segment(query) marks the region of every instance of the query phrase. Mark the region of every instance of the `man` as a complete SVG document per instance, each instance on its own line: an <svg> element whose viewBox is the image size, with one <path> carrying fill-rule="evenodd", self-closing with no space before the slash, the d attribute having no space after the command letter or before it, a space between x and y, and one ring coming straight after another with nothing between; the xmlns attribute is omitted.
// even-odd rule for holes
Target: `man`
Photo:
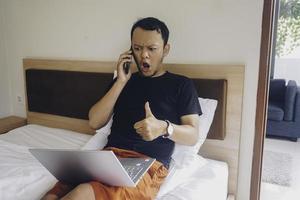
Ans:
<svg viewBox="0 0 300 200"><path fill-rule="evenodd" d="M131 49L120 55L117 65L117 77L104 97L91 108L89 114L89 123L92 128L96 129L105 125L114 113L111 131L106 148L114 151L118 156L125 157L132 157L147 156L155 158L157 160L135 188L117 187L108 186L98 182L93 182L82 184L74 188L70 186L63 185L59 183L49 192L45 199L55 199L64 196L62 199L89 199L93 200L106 199L154 199L164 178L167 174L167 169L169 165L175 142L187 145L193 145L197 142L198 134L198 115L201 114L201 110L195 89L191 80L185 77L168 72L164 69L163 62L164 57L168 55L170 47L168 43L169 31L166 25L156 18L149 17L137 21L133 26L131 32ZM127 74L123 67L125 63L131 62L134 58L139 72L133 73L129 70Z"/></svg>

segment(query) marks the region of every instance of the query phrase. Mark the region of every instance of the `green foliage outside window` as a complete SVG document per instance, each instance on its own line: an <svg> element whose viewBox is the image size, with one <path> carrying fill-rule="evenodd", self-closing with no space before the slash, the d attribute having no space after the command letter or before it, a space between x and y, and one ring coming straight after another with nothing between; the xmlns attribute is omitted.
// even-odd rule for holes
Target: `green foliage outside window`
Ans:
<svg viewBox="0 0 300 200"><path fill-rule="evenodd" d="M279 57L290 54L293 50L299 46L300 46L300 0L280 0L279 14L277 30L276 47L276 56Z"/></svg>

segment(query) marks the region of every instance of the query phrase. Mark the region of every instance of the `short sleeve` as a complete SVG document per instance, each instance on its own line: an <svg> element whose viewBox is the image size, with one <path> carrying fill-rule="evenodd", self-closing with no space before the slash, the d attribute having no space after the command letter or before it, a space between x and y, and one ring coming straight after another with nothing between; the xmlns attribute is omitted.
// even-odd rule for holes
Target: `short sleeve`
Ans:
<svg viewBox="0 0 300 200"><path fill-rule="evenodd" d="M199 103L198 96L197 92L193 83L191 79L185 79L183 83L180 87L179 89L178 100L178 112L179 116L187 115L192 114L196 114L201 115L202 113L202 111Z"/></svg>

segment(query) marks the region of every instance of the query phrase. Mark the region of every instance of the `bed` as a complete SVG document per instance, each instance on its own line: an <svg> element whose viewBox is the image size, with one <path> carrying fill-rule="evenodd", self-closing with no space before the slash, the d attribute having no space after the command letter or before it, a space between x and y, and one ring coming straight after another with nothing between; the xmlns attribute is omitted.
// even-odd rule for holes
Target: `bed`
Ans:
<svg viewBox="0 0 300 200"><path fill-rule="evenodd" d="M32 157L28 152L28 148L36 147L43 148L56 148L79 149L93 136L59 129L50 128L43 126L30 124L20 128L15 129L6 134L0 136L0 168L2 172L0 176L0 199L15 199L30 200L39 199L55 184L56 180L46 169L41 166L39 162ZM193 165L188 168L179 169L171 168L167 181L161 189L158 199L197 199L199 192L196 197L194 191L201 191L206 192L205 196L209 195L213 199L226 199L227 191L228 169L226 163L212 160L202 160L200 156L199 159L193 161ZM183 190L186 196L180 198ZM177 184L180 179L186 180ZM199 188L189 188L192 185ZM218 194L214 192L217 188Z"/></svg>
<svg viewBox="0 0 300 200"><path fill-rule="evenodd" d="M94 149L104 144L106 134L109 134L109 127L104 127L96 132L88 127L87 120L87 112L90 106L103 95L112 78L113 62L84 61L49 60L39 59L24 59L24 76L26 96L27 121L28 125L13 130L0 136L0 199L38 199L56 183L55 178L32 157L27 149L32 147L47 148ZM237 149L230 149L227 145L233 143L232 134L239 136L239 126L235 134L230 131L234 120L236 125L236 118L231 116L233 104L228 96L232 92L238 93L234 85L238 73L238 80L242 80L243 70L241 66L229 66L221 76L217 77L220 72L216 72L215 66L211 69L206 66L197 66L197 71L201 71L201 75L193 73L192 75L200 97L199 101L210 110L214 98L218 101L211 115L204 115L203 122L209 124L204 131L205 135L201 136L197 148L188 149L184 146L176 145L169 173L157 196L157 200L186 199L199 199L226 200L230 194L235 194L237 163ZM182 72L178 65L171 65L174 72ZM242 87L238 91L241 100L242 92ZM98 85L97 92L91 85ZM242 102L238 101L234 103L235 107ZM54 92L52 88L60 88ZM222 151L226 153L219 153L218 148ZM240 109L236 112L240 114ZM194 150L196 153L191 154ZM54 98L58 96L62 98Z"/></svg>

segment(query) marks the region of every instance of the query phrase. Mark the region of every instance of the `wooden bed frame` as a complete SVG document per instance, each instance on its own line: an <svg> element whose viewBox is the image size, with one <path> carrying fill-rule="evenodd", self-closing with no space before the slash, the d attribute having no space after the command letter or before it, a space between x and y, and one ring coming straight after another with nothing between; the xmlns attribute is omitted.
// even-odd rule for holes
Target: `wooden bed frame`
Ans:
<svg viewBox="0 0 300 200"><path fill-rule="evenodd" d="M194 79L201 79L222 80L223 93L219 96L223 99L220 107L216 114L217 116L212 125L208 138L202 146L199 152L202 156L209 158L226 162L229 166L229 193L235 195L236 191L237 183L238 161L241 124L244 74L244 66L240 65L213 65L191 64L166 64L166 69L171 72L185 75ZM28 58L23 60L24 74L26 97L27 122L52 127L63 128L89 134L96 132L89 127L87 119L83 119L72 117L42 112L36 112L29 108L31 104L28 101L28 91L27 93L28 81L26 75L31 69L42 70L52 70L57 71L99 73L111 74L115 68L116 63L112 62L61 60Z"/></svg>

